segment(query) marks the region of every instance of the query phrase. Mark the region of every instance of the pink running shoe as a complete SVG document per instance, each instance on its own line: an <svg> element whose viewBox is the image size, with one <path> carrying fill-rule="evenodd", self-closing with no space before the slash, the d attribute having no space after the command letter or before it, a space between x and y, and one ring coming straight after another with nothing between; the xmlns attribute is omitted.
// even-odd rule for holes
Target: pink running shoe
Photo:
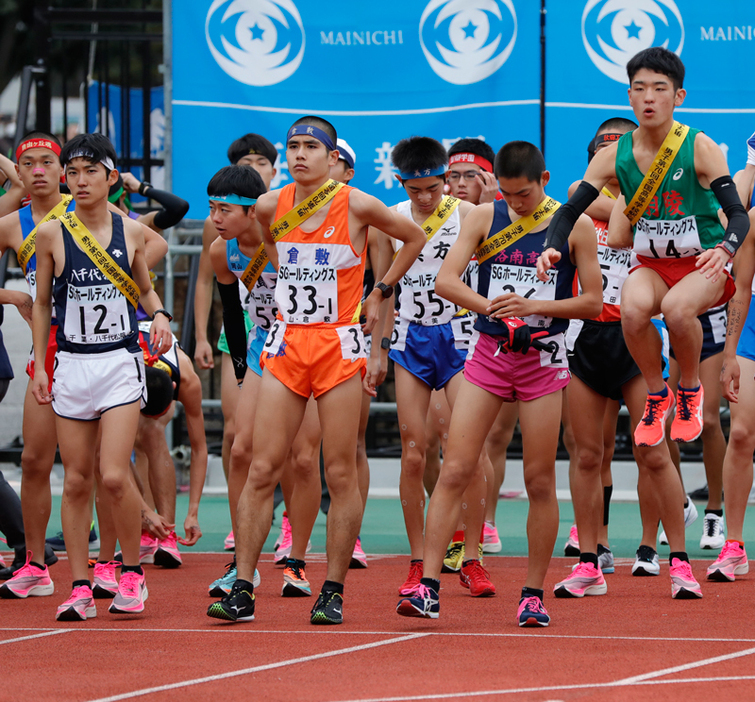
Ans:
<svg viewBox="0 0 755 702"><path fill-rule="evenodd" d="M0 597L8 599L19 598L26 598L30 596L48 596L54 594L54 584L50 577L47 566L39 568L31 564L32 552L28 550L25 564L8 580L0 588Z"/></svg>
<svg viewBox="0 0 755 702"><path fill-rule="evenodd" d="M483 553L499 553L502 549L502 544L498 534L497 527L493 523L486 521L483 528Z"/></svg>
<svg viewBox="0 0 755 702"><path fill-rule="evenodd" d="M361 544L361 538L358 537L355 544L349 567L351 569L362 569L368 567L366 555L363 550Z"/></svg>
<svg viewBox="0 0 755 702"><path fill-rule="evenodd" d="M154 563L154 556L158 547L158 540L146 531L143 531L141 535L140 546L140 555L139 560L140 564L150 564Z"/></svg>
<svg viewBox="0 0 755 702"><path fill-rule="evenodd" d="M556 584L554 591L555 596L561 598L570 598L572 597L581 598L587 595L602 595L606 594L607 590L606 582L600 569L595 567L592 563L580 562L573 571L571 575L562 581Z"/></svg>
<svg viewBox="0 0 755 702"><path fill-rule="evenodd" d="M286 511L284 511L282 520L280 533L274 547L274 560L276 565L284 565L290 555L292 546L292 532L290 523Z"/></svg>
<svg viewBox="0 0 755 702"><path fill-rule="evenodd" d="M420 581L423 575L423 560L412 560L410 563L410 568L408 577L404 584L399 589L399 595L404 596L409 596L417 592L420 585Z"/></svg>
<svg viewBox="0 0 755 702"><path fill-rule="evenodd" d="M95 599L110 599L114 598L118 591L118 583L116 577L116 569L122 565L118 562L113 561L106 563L95 563L94 568L94 575L92 593Z"/></svg>
<svg viewBox="0 0 755 702"><path fill-rule="evenodd" d="M707 568L707 579L722 582L731 582L735 581L735 576L747 574L749 570L749 566L745 549L738 541L731 541L727 540L724 545L716 561Z"/></svg>
<svg viewBox="0 0 755 702"><path fill-rule="evenodd" d="M79 586L74 588L69 598L61 605L57 608L56 619L59 621L84 621L89 618L95 618L97 615L92 589L88 586Z"/></svg>
<svg viewBox="0 0 755 702"><path fill-rule="evenodd" d="M570 529L569 535L564 548L564 556L577 557L580 555L580 548L578 536L578 532L576 524L573 524Z"/></svg>
<svg viewBox="0 0 755 702"><path fill-rule="evenodd" d="M224 550L229 551L235 551L235 539L233 530L231 530L227 536L224 541Z"/></svg>
<svg viewBox="0 0 755 702"><path fill-rule="evenodd" d="M126 614L139 613L144 610L144 603L148 597L148 593L146 585L145 576L131 571L121 574L118 591L109 608L110 613Z"/></svg>
<svg viewBox="0 0 755 702"><path fill-rule="evenodd" d="M689 562L674 558L671 563L670 569L670 573L672 584L672 598L677 599L693 599L702 598L702 591L692 572L691 566Z"/></svg>
<svg viewBox="0 0 755 702"><path fill-rule="evenodd" d="M182 563L182 559L178 547L176 532L171 532L166 539L159 540L157 548L154 554L154 564L166 568L178 568Z"/></svg>

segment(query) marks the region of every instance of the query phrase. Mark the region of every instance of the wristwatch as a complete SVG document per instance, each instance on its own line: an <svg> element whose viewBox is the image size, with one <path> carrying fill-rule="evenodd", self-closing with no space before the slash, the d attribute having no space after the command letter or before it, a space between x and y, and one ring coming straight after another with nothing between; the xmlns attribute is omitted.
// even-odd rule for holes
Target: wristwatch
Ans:
<svg viewBox="0 0 755 702"><path fill-rule="evenodd" d="M381 281L375 284L375 288L379 289L384 299L390 298L393 294L394 290L393 286L387 285Z"/></svg>
<svg viewBox="0 0 755 702"><path fill-rule="evenodd" d="M144 182L141 182L138 188L138 193L143 196L145 196L145 193L147 189L153 187L152 184L146 181L142 181Z"/></svg>
<svg viewBox="0 0 755 702"><path fill-rule="evenodd" d="M736 253L736 248L728 241L724 240L718 244L715 248L720 248L727 252L732 259Z"/></svg>
<svg viewBox="0 0 755 702"><path fill-rule="evenodd" d="M170 323L173 319L173 316L165 309L161 308L161 309L156 310L152 318L154 320L157 315L160 314L164 315L168 320Z"/></svg>
<svg viewBox="0 0 755 702"><path fill-rule="evenodd" d="M381 343L380 345L381 349L389 350L391 346L390 338L386 337L381 338Z"/></svg>

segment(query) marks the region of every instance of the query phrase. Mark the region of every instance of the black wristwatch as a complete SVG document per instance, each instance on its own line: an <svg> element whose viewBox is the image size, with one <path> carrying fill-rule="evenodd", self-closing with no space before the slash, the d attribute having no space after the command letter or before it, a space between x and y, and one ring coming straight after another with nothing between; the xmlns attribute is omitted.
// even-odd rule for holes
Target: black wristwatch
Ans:
<svg viewBox="0 0 755 702"><path fill-rule="evenodd" d="M144 182L141 182L138 188L138 193L143 196L145 196L145 193L147 189L153 187L152 184L146 181L142 181Z"/></svg>
<svg viewBox="0 0 755 702"><path fill-rule="evenodd" d="M168 320L170 323L173 319L173 316L165 309L161 308L161 309L156 310L152 318L154 320L157 315L160 314L164 315Z"/></svg>
<svg viewBox="0 0 755 702"><path fill-rule="evenodd" d="M718 244L715 248L721 248L729 254L729 256L733 258L736 253L736 248L728 241L724 240Z"/></svg>
<svg viewBox="0 0 755 702"><path fill-rule="evenodd" d="M391 346L390 338L386 337L381 338L381 343L380 345L381 349L389 350Z"/></svg>
<svg viewBox="0 0 755 702"><path fill-rule="evenodd" d="M387 285L381 281L375 284L375 288L380 290L383 298L385 299L390 298L393 294L394 290L393 286Z"/></svg>

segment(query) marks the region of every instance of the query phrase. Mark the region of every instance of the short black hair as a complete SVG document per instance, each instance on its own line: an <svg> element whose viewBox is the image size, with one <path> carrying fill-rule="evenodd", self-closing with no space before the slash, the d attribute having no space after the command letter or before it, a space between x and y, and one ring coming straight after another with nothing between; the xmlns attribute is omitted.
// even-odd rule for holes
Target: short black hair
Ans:
<svg viewBox="0 0 755 702"><path fill-rule="evenodd" d="M92 163L100 163L103 159L108 158L111 160L115 167L117 167L117 157L115 149L112 143L105 135L98 133L87 133L76 135L64 145L61 151L60 158L61 163L64 167L71 161L72 157L78 157L79 155ZM110 169L105 168L109 174Z"/></svg>
<svg viewBox="0 0 755 702"><path fill-rule="evenodd" d="M633 56L626 65L630 86L637 72L644 69L665 75L671 79L675 90L682 89L685 75L685 67L680 58L673 52L661 47L649 47Z"/></svg>
<svg viewBox="0 0 755 702"><path fill-rule="evenodd" d="M534 144L524 141L513 141L506 144L501 148L496 156L494 170L496 178L513 178L526 177L528 181L539 181L543 173L546 169L543 154Z"/></svg>
<svg viewBox="0 0 755 702"><path fill-rule="evenodd" d="M391 158L393 165L402 173L436 169L448 163L448 154L442 144L433 138L420 136L413 136L398 142L392 151ZM442 178L445 176L437 176Z"/></svg>
<svg viewBox="0 0 755 702"><path fill-rule="evenodd" d="M249 133L235 140L229 147L227 153L228 159L231 164L236 165L241 158L249 154L260 154L269 160L273 167L278 157L278 153L274 145L266 137L253 133Z"/></svg>
<svg viewBox="0 0 755 702"><path fill-rule="evenodd" d="M612 117L602 123L598 128L593 138L588 145L587 149L588 153L588 164L595 155L597 147L606 141L600 134L624 134L638 128L638 125L632 120L622 117Z"/></svg>
<svg viewBox="0 0 755 702"><path fill-rule="evenodd" d="M247 166L232 165L221 168L212 178L207 187L207 193L209 197L234 194L254 199L266 192L266 188L259 173L254 169ZM248 213L248 206L244 206L244 211Z"/></svg>
<svg viewBox="0 0 755 702"><path fill-rule="evenodd" d="M302 124L315 127L326 133L331 140L334 146L337 144L337 133L335 127L328 121L320 117L309 115L300 118L291 125L291 128Z"/></svg>
<svg viewBox="0 0 755 702"><path fill-rule="evenodd" d="M147 399L144 408L140 409L142 414L149 417L157 417L163 414L168 408L173 400L174 390L172 379L168 373L164 370L149 366L145 366L145 381L147 393Z"/></svg>
<svg viewBox="0 0 755 702"><path fill-rule="evenodd" d="M450 157L457 153L471 153L487 159L492 165L495 159L495 153L490 145L481 139L473 138L463 138L454 143L448 150L448 156Z"/></svg>

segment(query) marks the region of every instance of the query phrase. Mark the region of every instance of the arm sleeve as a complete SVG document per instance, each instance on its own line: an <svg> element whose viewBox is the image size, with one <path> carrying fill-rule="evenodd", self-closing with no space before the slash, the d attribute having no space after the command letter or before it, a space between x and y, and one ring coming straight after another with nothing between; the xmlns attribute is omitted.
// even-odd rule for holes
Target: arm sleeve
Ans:
<svg viewBox="0 0 755 702"><path fill-rule="evenodd" d="M711 189L719 202L728 221L723 240L729 244L736 250L741 246L749 230L749 219L740 199L735 185L730 175L726 175L716 179L711 184Z"/></svg>
<svg viewBox="0 0 755 702"><path fill-rule="evenodd" d="M566 203L561 206L553 216L552 221L548 228L546 239L542 249L553 248L559 252L567 241L573 227L579 217L598 196L600 192L589 183L583 180L575 192Z"/></svg>
<svg viewBox="0 0 755 702"><path fill-rule="evenodd" d="M155 225L161 229L166 229L175 226L185 216L189 209L189 203L181 198L169 192L157 189L153 187L147 187L144 192L144 196L154 200L163 206L155 215L154 220Z"/></svg>
<svg viewBox="0 0 755 702"><path fill-rule="evenodd" d="M222 302L224 329L236 379L240 381L244 378L247 369L246 358L246 331L239 293L238 283L224 284L218 282L218 288Z"/></svg>

